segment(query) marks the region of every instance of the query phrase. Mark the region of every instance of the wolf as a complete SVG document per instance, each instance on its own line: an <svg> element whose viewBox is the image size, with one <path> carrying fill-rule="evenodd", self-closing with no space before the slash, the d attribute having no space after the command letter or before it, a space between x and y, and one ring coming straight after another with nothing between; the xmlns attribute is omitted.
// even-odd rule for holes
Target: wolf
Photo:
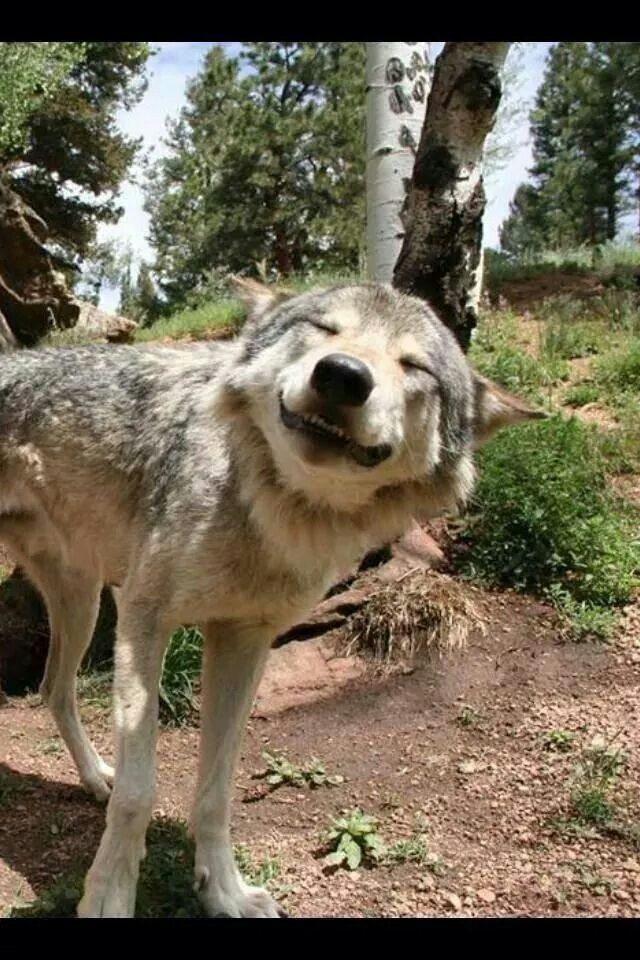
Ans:
<svg viewBox="0 0 640 960"><path fill-rule="evenodd" d="M279 907L265 890L247 885L235 865L230 836L230 795L243 732L272 641L309 612L342 573L370 551L404 533L412 518L429 518L465 503L474 483L473 451L498 428L543 415L474 372L453 336L426 303L378 284L349 284L287 296L251 280L236 282L248 309L245 325L233 340L185 346L97 346L20 351L0 358L0 536L45 599L50 625L50 647L41 689L87 790L108 803L105 829L76 910L80 918L133 917L138 873L153 803L159 684L168 637L181 623L198 624L204 636L198 781L189 826L195 842L195 885L208 916L278 918ZM112 587L118 615L113 692L115 772L100 758L80 722L75 695L76 672L93 633L102 585Z"/></svg>

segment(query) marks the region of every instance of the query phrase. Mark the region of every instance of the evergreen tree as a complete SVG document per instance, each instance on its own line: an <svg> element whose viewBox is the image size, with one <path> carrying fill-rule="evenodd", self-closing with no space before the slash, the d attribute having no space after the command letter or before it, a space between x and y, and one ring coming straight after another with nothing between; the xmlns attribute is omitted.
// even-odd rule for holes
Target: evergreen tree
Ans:
<svg viewBox="0 0 640 960"><path fill-rule="evenodd" d="M134 105L145 89L144 71L150 52L149 44L140 42L0 43L0 176L5 184L19 194L47 224L51 241L66 255L84 255L92 244L98 222L116 222L121 212L116 203L116 194L138 148L138 141L119 132L116 122L117 110Z"/></svg>
<svg viewBox="0 0 640 960"><path fill-rule="evenodd" d="M211 281L212 274L255 269L255 264L265 260L269 274L285 276L314 267L351 269L357 266L364 232L364 46L358 43L314 42L258 42L245 44L239 58L228 58L218 46L208 52L201 74L188 86L186 107L169 129L168 152L151 170L147 194L147 208L151 216L151 240L157 256L153 269L170 304L184 303L188 295Z"/></svg>
<svg viewBox="0 0 640 960"><path fill-rule="evenodd" d="M523 260L527 255L535 252L541 248L543 233L541 225L541 215L537 192L531 184L521 184L517 189L513 199L510 204L509 214L501 226L499 232L501 250L514 260Z"/></svg>
<svg viewBox="0 0 640 960"><path fill-rule="evenodd" d="M585 243L594 246L615 238L619 230L622 215L628 210L638 179L640 141L638 115L640 56L638 44L606 42L560 42L549 51L545 73L531 117L534 163L531 171L533 187L516 197L502 231L506 244L503 249L514 248L566 247Z"/></svg>

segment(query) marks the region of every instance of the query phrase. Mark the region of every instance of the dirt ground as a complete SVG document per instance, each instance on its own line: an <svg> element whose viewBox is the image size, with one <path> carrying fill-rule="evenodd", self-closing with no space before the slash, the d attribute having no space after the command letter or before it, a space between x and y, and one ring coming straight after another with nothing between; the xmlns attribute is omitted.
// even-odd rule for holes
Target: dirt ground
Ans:
<svg viewBox="0 0 640 960"><path fill-rule="evenodd" d="M281 867L280 884L290 889L282 903L292 917L471 916L638 916L640 912L640 853L637 827L640 822L640 615L631 608L617 642L607 645L565 643L548 608L521 596L471 591L486 627L471 634L466 649L402 674L360 677L331 697L273 714L261 706L252 718L237 782L233 840L247 844L254 860L275 857ZM105 811L83 793L48 712L34 698L17 700L0 711L0 784L10 785L0 797L0 917L16 904L30 901L59 877L88 866L102 831ZM356 805L380 819L380 835L389 843L423 833L433 860L329 873L320 856L322 837L333 816ZM580 755L595 735L604 735L624 750L628 762L613 796L616 815L635 828L623 836L565 825L572 775ZM159 741L157 816L186 819L196 770L197 729L162 730ZM297 762L319 756L329 773L344 775L343 785L312 790L283 787L254 802L244 802L257 788L252 774L264 768L261 751L281 749ZM107 708L84 705L83 712L92 736L106 759L112 754ZM544 748L545 733L565 730L575 735L566 752Z"/></svg>

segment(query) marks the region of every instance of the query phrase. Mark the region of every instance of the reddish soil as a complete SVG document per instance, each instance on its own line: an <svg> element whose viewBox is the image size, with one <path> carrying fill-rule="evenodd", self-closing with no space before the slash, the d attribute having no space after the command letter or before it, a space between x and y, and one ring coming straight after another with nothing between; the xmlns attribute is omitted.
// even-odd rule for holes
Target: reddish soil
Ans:
<svg viewBox="0 0 640 960"><path fill-rule="evenodd" d="M618 640L608 646L564 642L548 608L513 594L486 594L471 590L487 629L472 632L466 649L408 672L385 676L359 675L331 696L274 713L263 697L252 719L237 783L233 837L248 844L254 861L276 856L282 867L281 881L291 888L284 902L291 916L637 916L640 912L640 851L636 836L619 837L592 828L575 834L552 823L567 817L571 777L582 749L601 733L622 747L629 761L612 797L617 817L629 824L640 824L640 615L631 607ZM89 863L103 828L104 810L83 794L47 711L31 699L16 700L0 711L0 779L12 787L0 799L0 916L18 902L30 901L57 878ZM389 842L409 837L417 826L444 866L436 871L427 863L326 873L318 853L322 834L340 810L357 806L380 818L380 834ZM186 819L196 770L197 729L162 730L159 741L157 814ZM250 775L264 767L261 750L282 749L298 763L314 755L347 780L341 786L308 790L283 787L253 803L241 802L257 785ZM94 741L107 759L112 753L108 714L104 707L84 705L83 712ZM542 735L554 730L571 731L575 737L567 753L544 749ZM464 705L474 708L469 726L460 721Z"/></svg>

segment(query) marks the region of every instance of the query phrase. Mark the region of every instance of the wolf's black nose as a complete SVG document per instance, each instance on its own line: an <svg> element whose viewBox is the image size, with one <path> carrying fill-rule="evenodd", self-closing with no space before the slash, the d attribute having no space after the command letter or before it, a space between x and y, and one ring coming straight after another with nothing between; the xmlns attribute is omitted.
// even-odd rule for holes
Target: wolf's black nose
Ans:
<svg viewBox="0 0 640 960"><path fill-rule="evenodd" d="M311 386L322 398L335 405L362 406L369 396L374 386L373 376L368 366L357 358L342 353L334 353L324 357L316 364L311 379Z"/></svg>

